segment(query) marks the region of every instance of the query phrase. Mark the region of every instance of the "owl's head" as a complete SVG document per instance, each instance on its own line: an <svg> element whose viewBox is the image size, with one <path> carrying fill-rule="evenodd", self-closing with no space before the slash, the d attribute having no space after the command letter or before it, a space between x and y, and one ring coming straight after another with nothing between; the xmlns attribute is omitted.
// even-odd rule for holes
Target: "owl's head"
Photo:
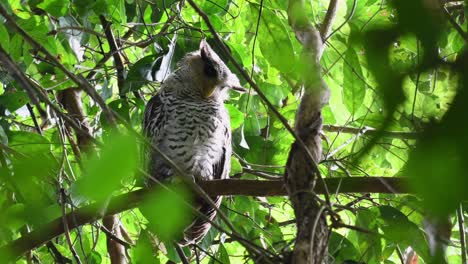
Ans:
<svg viewBox="0 0 468 264"><path fill-rule="evenodd" d="M216 53L205 40L201 40L199 50L188 54L182 62L180 66L188 68L191 73L191 77L195 82L193 87L198 90L202 97L206 98L215 97L223 97L227 92L228 88L237 88L241 87L239 80L235 74L233 74L223 61L219 57Z"/></svg>

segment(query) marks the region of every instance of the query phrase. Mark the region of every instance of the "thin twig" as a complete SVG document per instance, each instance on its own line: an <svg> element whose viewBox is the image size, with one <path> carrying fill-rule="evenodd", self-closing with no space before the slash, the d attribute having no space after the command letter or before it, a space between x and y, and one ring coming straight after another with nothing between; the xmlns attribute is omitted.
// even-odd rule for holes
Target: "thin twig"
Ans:
<svg viewBox="0 0 468 264"><path fill-rule="evenodd" d="M173 243L173 244L180 259L182 263L183 264L190 264L190 263L185 255L185 254L182 249L177 243Z"/></svg>
<svg viewBox="0 0 468 264"><path fill-rule="evenodd" d="M108 41L110 50L112 52L114 60L116 72L117 72L117 81L118 85L119 93L121 97L125 97L124 92L123 94L124 89L125 79L125 70L121 55L120 55L116 40L115 39L113 33L111 29L111 23L108 22L103 15L99 15L99 18L103 27L107 41Z"/></svg>
<svg viewBox="0 0 468 264"><path fill-rule="evenodd" d="M99 224L98 225L100 230L104 232L107 236L118 243L122 245L126 248L128 249L132 247L130 246L134 246L133 245L121 239L115 235L109 230L104 226Z"/></svg>
<svg viewBox="0 0 468 264"><path fill-rule="evenodd" d="M66 208L65 210L66 202L66 198L65 191L62 187L60 190L61 202L62 213L63 225L64 232L66 240L69 246L70 251L71 251L74 258L77 263L80 264L82 263L75 249L72 241L70 235L69 227L68 226L68 222L66 218Z"/></svg>
<svg viewBox="0 0 468 264"><path fill-rule="evenodd" d="M451 15L443 3L443 1L440 1L440 5L443 12L445 16L449 21L455 29L460 36L465 40L465 43L468 43L468 33L465 32L455 20Z"/></svg>
<svg viewBox="0 0 468 264"><path fill-rule="evenodd" d="M45 55L46 58L50 61L57 67L69 78L81 88L99 105L107 119L110 124L115 124L115 118L114 114L97 92L88 82L84 77L80 75L76 75L72 73L54 56L46 49L35 40L16 23L14 19L6 10L1 4L0 6L0 13L5 19L11 29L19 33L27 43L28 43L34 48Z"/></svg>
<svg viewBox="0 0 468 264"><path fill-rule="evenodd" d="M345 25L350 21L354 14L357 4L357 0L354 0L353 5L351 11L349 15L343 23L334 30L333 31L333 32L328 35L327 34L324 38L322 34L324 44L331 36L332 36L337 32Z"/></svg>
<svg viewBox="0 0 468 264"><path fill-rule="evenodd" d="M67 115L62 112L59 107L50 101L49 97L34 84L25 74L19 67L11 58L4 49L0 45L0 59L3 63L4 68L8 70L23 89L27 92L30 97L34 98L38 98L49 106L55 113L66 121L68 125L79 131L85 135L89 135L91 137L88 132L83 130L79 124L78 124L72 119ZM2 7L0 6L0 12ZM36 104L39 105L39 103Z"/></svg>
<svg viewBox="0 0 468 264"><path fill-rule="evenodd" d="M362 128L358 128L346 126L324 125L323 128L324 131L331 132L345 133L354 134L358 134L362 133L368 135L374 135L376 134L378 130L374 128L368 127L366 126ZM393 131L383 131L382 134L383 138L384 137L403 139L417 139L419 133L415 132Z"/></svg>
<svg viewBox="0 0 468 264"><path fill-rule="evenodd" d="M462 260L462 264L467 264L467 259L466 234L464 221L464 217L463 213L464 213L462 205L460 203L460 205L457 209L457 214L459 229L460 235L461 255Z"/></svg>

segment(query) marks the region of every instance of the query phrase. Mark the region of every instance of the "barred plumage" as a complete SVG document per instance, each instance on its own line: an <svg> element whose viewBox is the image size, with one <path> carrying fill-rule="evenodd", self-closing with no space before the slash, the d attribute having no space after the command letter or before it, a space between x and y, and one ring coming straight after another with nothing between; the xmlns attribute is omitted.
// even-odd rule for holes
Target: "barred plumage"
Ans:
<svg viewBox="0 0 468 264"><path fill-rule="evenodd" d="M143 123L143 129L146 137L186 173L193 176L197 180L221 179L227 178L230 170L231 142L231 136L229 116L223 104L229 87L240 86L237 77L229 71L227 67L204 40L200 44L200 50L189 54L178 64L179 69L167 78L160 90L147 104ZM173 176L173 171L157 153L147 152L148 168L150 174L160 180L167 180ZM197 218L184 233L184 239L178 242L183 245L200 240L210 228L210 224L204 220ZM199 211L213 221L217 212L202 200L199 204ZM212 197L219 208L221 197Z"/></svg>

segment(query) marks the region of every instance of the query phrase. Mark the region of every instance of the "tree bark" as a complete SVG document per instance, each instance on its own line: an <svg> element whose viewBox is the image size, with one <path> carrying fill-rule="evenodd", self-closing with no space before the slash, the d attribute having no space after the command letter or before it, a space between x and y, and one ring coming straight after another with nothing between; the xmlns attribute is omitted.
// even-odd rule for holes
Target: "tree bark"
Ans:
<svg viewBox="0 0 468 264"><path fill-rule="evenodd" d="M304 91L296 117L295 131L299 138L293 144L289 156L284 177L287 191L295 212L297 229L297 235L294 249L289 263L310 263L314 264L327 263L329 233L326 220L326 214L331 210L328 195L327 186L324 184L326 203L320 202L315 191L315 187L318 180L324 183L320 175L318 165L322 156L322 150L320 133L322 129L322 107L328 102L329 90L321 75L320 59L324 46L322 40L329 32L336 13L338 1L331 1L324 25L322 25L322 34L308 21L304 0L290 0L288 6L288 20L295 33L296 37L303 47L301 57L299 61L302 77Z"/></svg>

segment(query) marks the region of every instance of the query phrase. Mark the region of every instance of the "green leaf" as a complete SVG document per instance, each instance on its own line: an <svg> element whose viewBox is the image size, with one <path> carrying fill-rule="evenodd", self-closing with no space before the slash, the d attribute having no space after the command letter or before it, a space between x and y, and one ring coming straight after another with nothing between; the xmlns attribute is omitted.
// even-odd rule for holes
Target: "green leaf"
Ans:
<svg viewBox="0 0 468 264"><path fill-rule="evenodd" d="M54 40L54 38L48 35L49 30L45 21L43 17L34 16L26 20L22 20L18 21L19 26L24 30L36 41L52 54L52 55L57 56L57 46Z"/></svg>
<svg viewBox="0 0 468 264"><path fill-rule="evenodd" d="M92 251L88 254L87 259L87 263L94 264L101 264L102 262L102 255L95 251Z"/></svg>
<svg viewBox="0 0 468 264"><path fill-rule="evenodd" d="M229 255L226 249L223 244L220 244L218 248L217 257L217 258L221 263L226 264L230 264L230 262Z"/></svg>
<svg viewBox="0 0 468 264"><path fill-rule="evenodd" d="M351 114L355 114L358 110L363 104L364 99L366 92L366 88L365 84L358 76L363 76L363 72L360 64L358 56L356 52L353 48L349 47L345 54L345 60L349 63L345 63L343 67L343 100L348 110Z"/></svg>
<svg viewBox="0 0 468 264"><path fill-rule="evenodd" d="M23 60L22 56L23 46L23 41L20 35L18 34L16 34L12 36L10 43L10 54L11 58L15 61L21 61Z"/></svg>
<svg viewBox="0 0 468 264"><path fill-rule="evenodd" d="M269 101L275 106L279 107L282 105L282 101L285 97L285 94L282 87L278 85L268 84L270 83L264 83L261 87L263 92L264 92Z"/></svg>
<svg viewBox="0 0 468 264"><path fill-rule="evenodd" d="M460 137L451 136L446 130L436 137L436 132L429 130L425 137L421 139L417 148L412 151L408 163L408 172L411 177L411 186L423 199L425 206L431 210L435 214L442 216L450 214L456 209L460 202L467 198L467 195L465 186L468 186L468 179L465 172L466 162L465 162L467 155L463 155L464 149L467 145L460 142ZM458 127L454 126L453 129L458 131Z"/></svg>
<svg viewBox="0 0 468 264"><path fill-rule="evenodd" d="M115 1L110 1L108 6L109 14L112 15L112 16L115 21L119 21L121 24L125 25L127 22L127 17L126 13L125 0L113 0Z"/></svg>
<svg viewBox="0 0 468 264"><path fill-rule="evenodd" d="M17 110L23 106L30 101L28 96L26 92L20 91L16 91L14 92L8 92L1 95L0 96L0 105L4 107L10 111L11 112L13 112Z"/></svg>
<svg viewBox="0 0 468 264"><path fill-rule="evenodd" d="M229 4L231 3L231 0L218 0L216 1L204 1L202 8L207 14L212 15L217 15L212 17L221 17L226 13L229 8Z"/></svg>
<svg viewBox="0 0 468 264"><path fill-rule="evenodd" d="M382 253L382 244L380 235L376 234L367 234L360 232L356 232L359 243L359 248L360 252L365 252L365 255L361 258L365 262L373 263L377 263L380 261ZM356 225L365 229L378 233L378 226L379 212L373 208L369 209L362 209L358 211L356 218Z"/></svg>
<svg viewBox="0 0 468 264"><path fill-rule="evenodd" d="M0 44L4 50L8 52L10 48L10 43L9 38L10 40L9 34L7 30L3 24L0 24L0 36L2 36L0 39Z"/></svg>
<svg viewBox="0 0 468 264"><path fill-rule="evenodd" d="M136 263L153 263L155 259L154 253L152 248L150 236L147 230L142 230L140 233L138 240L135 247L131 249L133 249L133 256L132 260Z"/></svg>
<svg viewBox="0 0 468 264"><path fill-rule="evenodd" d="M189 191L181 186L175 186L170 190L162 188L155 188L155 190L148 195L140 207L140 211L149 220L149 230L158 236L162 241L169 242L181 238L184 230L192 220L192 211L188 204L190 204L192 199Z"/></svg>
<svg viewBox="0 0 468 264"><path fill-rule="evenodd" d="M407 217L398 210L390 206L380 206L379 208L381 219L385 221L380 226L384 234L388 239L405 247L411 246L422 258L428 260L429 256L429 252L426 240L423 233L413 222L409 221Z"/></svg>
<svg viewBox="0 0 468 264"><path fill-rule="evenodd" d="M230 119L231 130L234 130L240 127L244 122L244 114L240 111L234 106L230 104L225 104L225 106L227 109L229 113Z"/></svg>
<svg viewBox="0 0 468 264"><path fill-rule="evenodd" d="M271 65L275 67L283 73L290 73L294 71L296 67L296 61L293 46L289 34L281 20L279 19L279 15L268 9L264 8L262 12L260 23L260 30L258 38L261 52ZM257 6L252 4L251 6L253 15L258 16L258 11Z"/></svg>
<svg viewBox="0 0 468 264"><path fill-rule="evenodd" d="M25 220L26 220L27 215L26 206L23 204L19 203L13 205L8 208L5 208L0 215L0 219L1 225L15 231L27 223Z"/></svg>
<svg viewBox="0 0 468 264"><path fill-rule="evenodd" d="M68 9L68 5L70 4L68 0L48 0L43 2L36 6L56 17L60 17L65 15L67 13Z"/></svg>
<svg viewBox="0 0 468 264"><path fill-rule="evenodd" d="M92 199L99 201L106 199L116 190L121 186L121 181L127 178L134 177L138 164L138 158L137 143L134 137L128 135L112 132L105 138L103 146L99 153L92 153L88 159L83 161L84 177L77 182L78 188L82 194Z"/></svg>
<svg viewBox="0 0 468 264"><path fill-rule="evenodd" d="M130 68L122 91L120 92L122 95L128 92L135 91L139 90L142 86L146 84L150 81L152 81L152 68L156 58L154 55L149 55L139 60Z"/></svg>
<svg viewBox="0 0 468 264"><path fill-rule="evenodd" d="M29 8L26 4L25 6L21 0L8 0L8 1L10 5L11 9L16 16L23 19L27 19L31 17L31 13Z"/></svg>
<svg viewBox="0 0 468 264"><path fill-rule="evenodd" d="M360 257L359 253L355 246L347 238L340 234L333 231L330 237L328 251L331 256L333 256L335 262L340 263L348 259L359 259Z"/></svg>
<svg viewBox="0 0 468 264"><path fill-rule="evenodd" d="M51 144L48 139L36 133L21 131L8 131L8 138L10 143L10 147L17 151L25 154L26 155L34 155L40 153L45 153L50 151Z"/></svg>
<svg viewBox="0 0 468 264"><path fill-rule="evenodd" d="M231 167L230 174L231 176L242 172L242 167L238 159L234 157L231 157Z"/></svg>

